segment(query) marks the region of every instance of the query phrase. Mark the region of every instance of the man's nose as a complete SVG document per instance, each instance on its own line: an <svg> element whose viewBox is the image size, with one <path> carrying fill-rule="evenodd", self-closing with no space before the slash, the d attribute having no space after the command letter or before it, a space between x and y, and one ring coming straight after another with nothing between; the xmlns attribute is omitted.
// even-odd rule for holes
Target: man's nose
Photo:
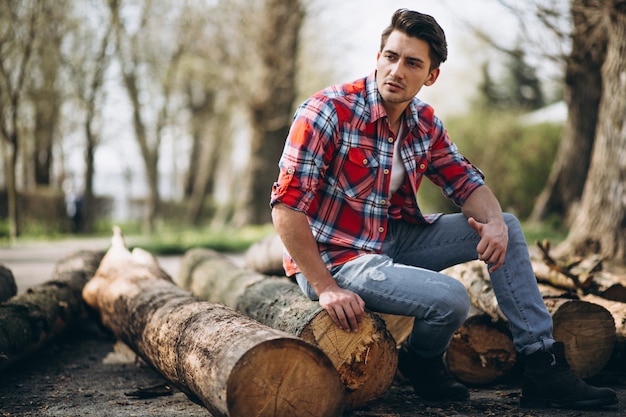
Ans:
<svg viewBox="0 0 626 417"><path fill-rule="evenodd" d="M392 76L397 77L401 77L402 73L401 68L401 60L398 60L398 61L392 64L390 73L391 73Z"/></svg>

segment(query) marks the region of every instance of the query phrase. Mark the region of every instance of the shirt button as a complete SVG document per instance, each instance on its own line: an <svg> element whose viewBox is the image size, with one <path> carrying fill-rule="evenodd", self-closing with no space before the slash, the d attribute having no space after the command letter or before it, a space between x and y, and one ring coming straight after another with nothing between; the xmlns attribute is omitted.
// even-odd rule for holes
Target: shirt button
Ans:
<svg viewBox="0 0 626 417"><path fill-rule="evenodd" d="M382 233L385 231L384 227L379 227L378 230L381 234Z"/></svg>
<svg viewBox="0 0 626 417"><path fill-rule="evenodd" d="M394 138L393 137L389 137L388 140L389 143L393 143L394 142Z"/></svg>
<svg viewBox="0 0 626 417"><path fill-rule="evenodd" d="M363 159L362 163L364 164L362 165L368 165L368 160L367 159Z"/></svg>
<svg viewBox="0 0 626 417"><path fill-rule="evenodd" d="M287 169L287 173L289 174L293 174L295 171L296 170L292 167L290 167Z"/></svg>
<svg viewBox="0 0 626 417"><path fill-rule="evenodd" d="M383 198L380 202L381 205L385 205L386 204L386 200L384 199Z"/></svg>
<svg viewBox="0 0 626 417"><path fill-rule="evenodd" d="M426 164L422 163L419 165L419 169L421 170L424 170L425 169L425 165Z"/></svg>
<svg viewBox="0 0 626 417"><path fill-rule="evenodd" d="M383 172L385 175L388 175L390 171L388 170L390 169L384 169Z"/></svg>

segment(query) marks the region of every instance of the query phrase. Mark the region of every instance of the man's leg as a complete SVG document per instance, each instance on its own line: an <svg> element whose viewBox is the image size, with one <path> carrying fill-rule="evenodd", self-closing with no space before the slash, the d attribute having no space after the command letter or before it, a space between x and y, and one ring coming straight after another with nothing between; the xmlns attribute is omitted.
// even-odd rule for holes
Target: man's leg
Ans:
<svg viewBox="0 0 626 417"><path fill-rule="evenodd" d="M522 392L521 405L531 407L567 407L571 408L604 406L617 403L616 393L608 388L597 388L587 384L571 372L564 355L563 343L555 343L552 337L552 321L538 290L527 247L519 222L513 215L505 214L505 220L509 229L509 244L504 264L496 271L491 274L491 283L500 307L509 321L516 349L525 355L526 368ZM395 222L394 231L387 245L389 255L397 261L430 269L441 270L456 264L477 259L476 246L480 238L468 224L464 215L444 215L432 226L413 226Z"/></svg>
<svg viewBox="0 0 626 417"><path fill-rule="evenodd" d="M509 229L509 244L504 264L498 270L491 274L492 287L501 309L509 321L516 349L525 355L544 348L549 349L552 343L552 321L537 287L536 280L529 257L527 245L519 222L514 216L505 213L505 220ZM409 225L403 222L395 222L391 228L393 234L386 251L396 262L439 271L454 265L477 259L476 247L480 239L477 233L468 225L466 217L461 214L443 215L438 221L431 225Z"/></svg>
<svg viewBox="0 0 626 417"><path fill-rule="evenodd" d="M364 300L367 308L374 311L415 317L414 326L406 344L400 352L400 371L410 379L417 394L427 400L464 400L469 396L467 388L456 381L447 371L442 360L443 355L454 333L467 317L469 306L469 298L463 285L451 277L433 271L394 263L387 255L363 255L331 271L339 286L352 290ZM304 292L312 299L318 298L301 274L296 278Z"/></svg>

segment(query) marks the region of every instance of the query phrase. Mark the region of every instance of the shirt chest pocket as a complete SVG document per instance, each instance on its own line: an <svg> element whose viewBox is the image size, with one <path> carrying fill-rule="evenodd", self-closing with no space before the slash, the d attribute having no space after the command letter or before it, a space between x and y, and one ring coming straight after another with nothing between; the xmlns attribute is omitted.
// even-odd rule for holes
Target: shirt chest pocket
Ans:
<svg viewBox="0 0 626 417"><path fill-rule="evenodd" d="M337 174L338 184L339 188L349 197L365 197L371 192L376 183L376 177L379 164L373 152L359 148L350 148L345 159L341 169Z"/></svg>

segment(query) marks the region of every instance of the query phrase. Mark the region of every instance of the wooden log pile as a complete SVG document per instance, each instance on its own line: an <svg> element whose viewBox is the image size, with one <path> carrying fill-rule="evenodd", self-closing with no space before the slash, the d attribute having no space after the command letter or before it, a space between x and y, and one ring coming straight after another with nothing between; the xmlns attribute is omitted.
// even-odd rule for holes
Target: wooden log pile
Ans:
<svg viewBox="0 0 626 417"><path fill-rule="evenodd" d="M194 249L187 252L183 259L177 281L179 285L201 299L230 306L242 313L266 325L292 334L318 347L329 357L339 374L346 393L346 409L354 409L382 395L392 383L397 367L397 355L396 342L379 317L371 313L366 313L357 333L344 332L335 326L326 312L319 304L306 298L297 286L286 278L272 277L246 269L237 268L228 258L214 251L202 249Z"/></svg>
<svg viewBox="0 0 626 417"><path fill-rule="evenodd" d="M131 255L118 232L92 280L83 289L83 299L98 312L104 325L175 385L197 399L216 416L341 416L344 400L341 383L331 362L319 349L288 333L273 329L247 317L226 306L199 300L183 289L175 285L150 254L136 248Z"/></svg>
<svg viewBox="0 0 626 417"><path fill-rule="evenodd" d="M555 339L565 342L567 358L575 373L585 378L592 376L604 368L615 353L613 349L624 349L626 337L626 274L616 274L603 270L601 259L594 256L566 261L556 261L549 256L549 243L538 244L542 257L533 257L533 267L547 307L553 318ZM463 264L442 271L460 280L466 286L474 309L464 324L456 333L446 355L448 367L458 380L470 385L488 385L507 375L515 366L519 358L515 352L507 322L499 307L492 290L487 270L483 263L477 261ZM246 266L261 271L265 268L275 270L282 258L282 247L277 236L272 236L251 248L246 255ZM413 320L405 317L398 321L389 321L395 325L392 332L401 343L411 330ZM263 255L259 257L250 251L255 251Z"/></svg>
<svg viewBox="0 0 626 417"><path fill-rule="evenodd" d="M78 324L88 316L80 293L85 285L95 272L104 254L99 252L80 251L66 257L58 262L50 280L23 293L12 297L0 304L0 370L31 354L65 331L69 327ZM9 273L14 286L13 275L5 268L1 268L8 277ZM16 293L16 287L10 291Z"/></svg>

